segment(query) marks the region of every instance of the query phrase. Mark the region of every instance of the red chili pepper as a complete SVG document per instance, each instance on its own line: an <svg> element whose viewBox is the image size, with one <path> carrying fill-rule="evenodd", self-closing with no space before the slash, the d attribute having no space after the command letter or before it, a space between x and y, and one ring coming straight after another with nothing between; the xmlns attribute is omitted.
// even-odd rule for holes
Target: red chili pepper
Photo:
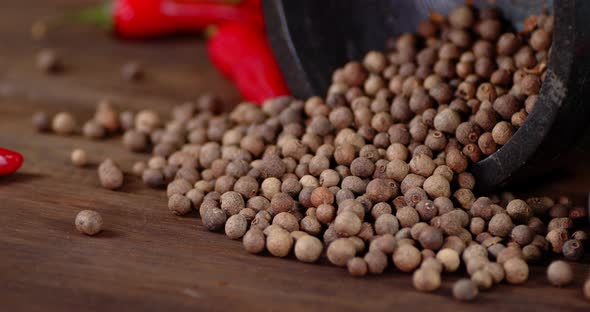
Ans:
<svg viewBox="0 0 590 312"><path fill-rule="evenodd" d="M40 21L34 24L32 30L34 37L43 37L50 28L71 22L78 23L93 23L112 30L121 37L136 39L147 38L182 32L198 32L204 30L207 26L227 22L238 23L262 30L264 29L264 21L261 7L257 0L248 0L244 3L233 0L112 0L104 5L87 9L52 20Z"/></svg>
<svg viewBox="0 0 590 312"><path fill-rule="evenodd" d="M223 74L234 82L243 97L247 100L261 104L264 100L282 95L290 94L264 33L235 23L220 24L210 33L207 48L210 59Z"/></svg>
<svg viewBox="0 0 590 312"><path fill-rule="evenodd" d="M20 168L23 162L23 158L21 154L7 149L0 148L0 176L8 175L13 173Z"/></svg>
<svg viewBox="0 0 590 312"><path fill-rule="evenodd" d="M234 22L260 29L264 27L263 17L260 9L225 3L203 2L187 0L116 0L113 8L114 22L114 29L118 35L125 37L141 38L161 35L169 33L182 32L192 32L202 30L209 25L227 22Z"/></svg>

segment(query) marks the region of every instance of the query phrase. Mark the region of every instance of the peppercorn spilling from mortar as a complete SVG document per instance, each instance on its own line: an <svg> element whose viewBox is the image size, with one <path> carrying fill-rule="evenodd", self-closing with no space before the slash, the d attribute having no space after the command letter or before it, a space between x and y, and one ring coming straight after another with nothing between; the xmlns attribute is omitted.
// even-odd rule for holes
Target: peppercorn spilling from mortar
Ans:
<svg viewBox="0 0 590 312"><path fill-rule="evenodd" d="M552 253L564 255L567 260L580 260L588 235L575 229L586 222L586 210L572 205L568 198L535 197L522 200L509 193L484 197L473 193L477 183L469 168L508 142L534 108L547 65L553 29L553 17L544 14L528 19L523 31L518 33L502 21L500 13L494 9L475 10L466 5L451 11L446 18L438 15L419 24L416 34L405 33L393 40L393 50L386 52L370 51L361 62L349 62L334 72L331 86L325 98L313 97L304 101L283 97L267 100L262 107L242 103L228 113L215 112L219 101L210 96L202 96L196 104L188 103L173 109L172 120L166 123L153 111L120 113L116 129L125 129L123 144L135 153L153 147L153 156L147 163L137 162L132 170L151 188L167 185L168 207L173 214L182 215L197 209L205 229L224 233L231 239L241 239L246 252L257 254L266 251L277 258L293 254L299 261L311 263L325 259L333 265L345 267L352 276L383 273L390 265L402 272L413 273L413 284L418 291L431 292L440 288L443 276L465 266L470 278L455 282L452 293L459 300L471 300L502 281L512 284L524 284L529 276L529 265ZM571 268L558 261L549 267L547 274L552 285L561 286L570 283ZM90 138L101 138L110 127L97 116L83 131Z"/></svg>

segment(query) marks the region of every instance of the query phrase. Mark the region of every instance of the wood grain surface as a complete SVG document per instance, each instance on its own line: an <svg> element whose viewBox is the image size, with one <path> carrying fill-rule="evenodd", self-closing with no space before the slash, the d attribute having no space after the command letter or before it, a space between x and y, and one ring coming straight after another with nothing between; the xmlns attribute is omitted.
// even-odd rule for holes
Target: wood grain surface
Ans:
<svg viewBox="0 0 590 312"><path fill-rule="evenodd" d="M97 101L106 96L114 98L120 105L130 109L153 108L165 113L172 105L193 99L203 92L214 92L232 103L238 100L237 92L208 65L203 43L195 38L188 37L142 42L126 42L115 40L93 27L72 27L53 31L45 41L37 42L29 38L30 23L41 17L81 7L93 1L63 0L57 1L21 0L2 2L0 12L0 146L21 151L26 159L23 168L13 176L0 178L0 311L215 311L241 310L256 311L291 311L336 310L340 311L415 310L461 311L466 310L495 311L516 310L523 311L590 310L590 303L581 297L581 285L588 272L588 260L575 266L577 277L574 285L559 289L548 286L542 266L533 267L530 281L523 286L500 285L482 294L473 304L458 303L451 298L451 283L466 273L445 275L442 289L432 294L418 293L411 287L411 275L390 271L383 275L359 279L351 277L342 269L323 264L307 265L294 260L250 255L243 251L240 242L229 240L223 235L205 231L196 216L175 217L167 209L164 191L145 188L137 177L127 176L122 191L110 191L99 188L95 164L107 156L115 158L128 171L133 162L148 156L132 154L123 148L119 138L92 142L79 136L65 137L35 133L29 124L32 112L43 110L51 113L65 110L73 112L81 122L90 118ZM588 189L589 175L578 169L577 176L559 176L529 188L529 192L573 193L580 194ZM67 71L61 75L49 77L36 69L33 56L44 47L56 48L63 55ZM81 209L93 209L102 213L105 231L95 237L79 235L74 228L74 217ZM138 84L125 83L120 74L121 66L130 59L145 63L147 80ZM94 165L84 169L74 168L69 162L69 152L78 146L90 152Z"/></svg>

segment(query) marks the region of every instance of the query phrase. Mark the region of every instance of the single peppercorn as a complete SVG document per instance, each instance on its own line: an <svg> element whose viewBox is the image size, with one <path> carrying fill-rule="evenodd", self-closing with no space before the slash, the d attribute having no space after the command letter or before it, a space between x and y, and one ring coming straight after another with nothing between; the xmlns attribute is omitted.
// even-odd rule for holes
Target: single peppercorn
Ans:
<svg viewBox="0 0 590 312"><path fill-rule="evenodd" d="M261 229L253 226L246 233L243 237L242 243L245 249L248 253L257 254L261 252L265 249L265 237Z"/></svg>
<svg viewBox="0 0 590 312"><path fill-rule="evenodd" d="M83 210L76 215L75 222L76 229L81 233L92 236L97 234L102 230L103 222L102 216L98 212L91 210Z"/></svg>
<svg viewBox="0 0 590 312"><path fill-rule="evenodd" d="M573 282L574 278L574 273L570 265L564 261L558 260L552 262L547 268L547 277L550 283L556 287L560 287L565 286Z"/></svg>
<svg viewBox="0 0 590 312"><path fill-rule="evenodd" d="M478 293L478 288L476 284L472 281L468 279L461 279L456 282L453 286L452 292L455 299L463 301L469 301L473 300L477 297Z"/></svg>

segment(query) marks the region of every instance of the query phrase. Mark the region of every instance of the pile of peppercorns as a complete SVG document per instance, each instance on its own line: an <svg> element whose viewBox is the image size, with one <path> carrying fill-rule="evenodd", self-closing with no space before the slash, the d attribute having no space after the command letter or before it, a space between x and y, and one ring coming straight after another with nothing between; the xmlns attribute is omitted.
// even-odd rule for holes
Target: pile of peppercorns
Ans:
<svg viewBox="0 0 590 312"><path fill-rule="evenodd" d="M447 18L437 15L419 25L417 34L403 34L393 41L392 53L369 52L362 63L351 62L335 72L326 98L313 97L304 102L286 96L269 100L259 107L244 102L227 114L213 110L221 106L214 97L204 96L195 104L188 103L173 109L173 119L165 124L157 113L150 111L118 113L105 103L98 107L104 116L86 124L84 133L93 138L90 129L109 129L104 120L116 120L126 130L122 141L131 151L138 152L153 148L153 156L147 163L137 162L131 170L152 188L167 185L168 208L180 216L197 209L205 229L224 232L230 239L241 239L246 252L256 254L265 252L278 257L293 255L302 262L316 262L324 259L337 266L346 267L351 275L381 274L389 267L412 274L416 290L431 292L440 289L443 272L455 272L463 265L470 277L454 283L453 294L459 300L473 300L478 293L498 283L522 284L528 280L530 263L536 263L551 253L560 254L569 261L581 260L588 240L587 232L575 229L586 223L587 213L584 208L574 206L569 198L534 197L521 201L508 192L479 198L473 192L477 181L469 171L470 165L491 154L507 142L533 109L547 65L554 19L544 14L528 18L522 33L511 32L496 9L483 9L478 13L467 5L452 10ZM568 262L555 261L548 268L547 277L555 287L570 284L574 277ZM111 160L107 160L98 168L101 181L106 188L118 188L122 183L121 169ZM585 297L590 298L589 279L584 286Z"/></svg>

